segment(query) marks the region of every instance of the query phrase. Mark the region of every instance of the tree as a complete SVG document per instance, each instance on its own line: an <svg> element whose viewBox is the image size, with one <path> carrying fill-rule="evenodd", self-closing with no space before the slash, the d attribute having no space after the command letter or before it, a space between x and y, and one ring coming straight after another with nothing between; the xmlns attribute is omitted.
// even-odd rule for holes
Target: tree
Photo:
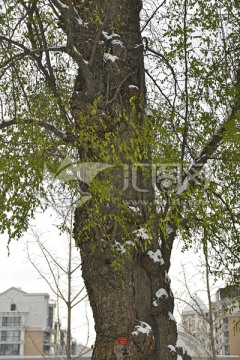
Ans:
<svg viewBox="0 0 240 360"><path fill-rule="evenodd" d="M67 356L67 360L71 359L72 349L72 309L87 297L84 293L84 287L79 288L74 287L74 283L76 280L77 272L80 272L80 268L81 264L78 259L77 265L76 262L77 258L73 259L73 240L70 230L68 241L68 246L66 250L66 258L67 264L60 260L44 243L41 239L41 236L35 231L32 232L35 240L35 251L38 250L43 258L46 265L50 273L43 272L41 263L41 266L36 260L36 254L34 257L31 252L32 244L27 244L27 255L30 262L41 277L48 285L57 298L57 305L59 308L59 301L63 302L67 310L67 318L66 343L64 344L64 350ZM59 331L61 331L61 321L58 313L58 319ZM63 354L56 349L56 355ZM79 275L78 280L79 282Z"/></svg>
<svg viewBox="0 0 240 360"><path fill-rule="evenodd" d="M217 355L230 353L232 355L237 354L238 350L235 344L238 344L238 340L239 335L235 326L237 324L239 316L239 297L238 286L220 286L216 284L216 280L211 275L209 265L204 245L204 263L201 261L195 269L197 271L193 276L193 264L191 264L192 272L187 274L185 266L183 264L183 275L184 279L182 283L183 287L180 294L175 295L175 299L178 299L178 303L185 305L180 312L184 333L181 333L184 340L187 333L187 345L190 344L190 348L195 354L191 356L206 356L215 360ZM205 294L208 304L207 307L198 295L199 292ZM213 301L213 290L215 288L215 297ZM221 340L224 334L224 341ZM203 283L201 281L202 276Z"/></svg>
<svg viewBox="0 0 240 360"><path fill-rule="evenodd" d="M216 345L215 332L214 330L221 315L221 309L215 310L212 299L213 289L217 287L210 273L209 268L208 257L205 245L204 246L204 260L199 263L195 269L196 273L187 273L185 266L183 264L183 280L182 282L183 288L180 294L175 294L175 297L184 307L181 312L182 321L184 332L192 336L197 340L195 353L200 355L200 351L204 351L205 355L214 360L216 360ZM198 295L198 291L204 294L207 299L207 307ZM193 317L192 323L188 323L189 314ZM194 264L191 264L193 269ZM196 288L193 289L195 284ZM201 278L203 282L202 285Z"/></svg>
<svg viewBox="0 0 240 360"><path fill-rule="evenodd" d="M187 247L196 239L203 226L207 230L210 252L214 253L213 262L226 266L221 257L229 260L227 266L233 276L237 273L239 246L239 202L239 149L238 144L239 122L239 5L237 1L223 2L215 0L210 3L190 0L156 2L136 0L47 0L15 1L3 0L0 21L2 25L0 58L1 62L2 120L1 125L1 202L3 207L0 217L3 231L8 231L9 239L18 238L27 229L29 220L37 206L41 205L39 193L44 197L53 183L46 188L43 175L44 164L62 183L62 190L68 189L77 196L75 216L74 236L81 253L83 275L94 316L97 336L92 359L102 360L127 357L134 359L171 359L177 356L175 346L177 338L176 324L172 316L174 304L168 274L174 240L181 234ZM123 348L121 342L130 344Z"/></svg>
<svg viewBox="0 0 240 360"><path fill-rule="evenodd" d="M210 330L209 334L210 342L211 355L213 360L216 360L216 354L217 356L216 347L214 333L214 311L212 302L211 298L210 279L209 259L208 254L208 246L207 242L203 242L203 250L205 263L206 279L206 286L208 301L208 306L209 310L208 319Z"/></svg>

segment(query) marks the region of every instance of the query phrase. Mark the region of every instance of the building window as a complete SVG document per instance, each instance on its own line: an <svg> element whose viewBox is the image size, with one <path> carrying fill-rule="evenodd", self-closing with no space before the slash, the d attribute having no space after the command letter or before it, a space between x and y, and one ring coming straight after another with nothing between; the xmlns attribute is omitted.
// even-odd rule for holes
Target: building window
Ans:
<svg viewBox="0 0 240 360"><path fill-rule="evenodd" d="M224 325L225 324L228 324L228 317L225 317L223 320Z"/></svg>
<svg viewBox="0 0 240 360"><path fill-rule="evenodd" d="M16 311L16 304L11 304L10 309L12 311Z"/></svg>
<svg viewBox="0 0 240 360"><path fill-rule="evenodd" d="M225 345L225 350L224 348L225 352L225 355L230 355L230 345Z"/></svg>
<svg viewBox="0 0 240 360"><path fill-rule="evenodd" d="M224 336L225 338L229 338L229 331L224 331Z"/></svg>
<svg viewBox="0 0 240 360"><path fill-rule="evenodd" d="M53 307L50 306L49 308L48 317L48 326L51 328L53 328L53 309L54 311Z"/></svg>
<svg viewBox="0 0 240 360"><path fill-rule="evenodd" d="M50 338L50 333L49 332L45 332L44 335L44 343L50 343L51 337Z"/></svg>
<svg viewBox="0 0 240 360"><path fill-rule="evenodd" d="M50 353L50 345L43 345L43 351L44 355L49 355Z"/></svg>
<svg viewBox="0 0 240 360"><path fill-rule="evenodd" d="M0 344L0 355L20 355L20 344Z"/></svg>
<svg viewBox="0 0 240 360"><path fill-rule="evenodd" d="M21 337L21 332L17 330L11 330L9 331L1 331L1 338L0 336L1 341L20 341Z"/></svg>
<svg viewBox="0 0 240 360"><path fill-rule="evenodd" d="M2 317L2 326L20 326L20 318L21 320L20 316L12 316L10 317Z"/></svg>

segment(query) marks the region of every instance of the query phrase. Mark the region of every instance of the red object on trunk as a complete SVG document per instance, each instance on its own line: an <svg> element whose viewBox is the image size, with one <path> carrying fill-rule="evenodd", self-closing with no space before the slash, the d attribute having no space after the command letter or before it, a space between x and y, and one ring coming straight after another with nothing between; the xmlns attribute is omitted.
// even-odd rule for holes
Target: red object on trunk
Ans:
<svg viewBox="0 0 240 360"><path fill-rule="evenodd" d="M129 345L130 343L130 339L126 337L118 337L117 341L118 345Z"/></svg>

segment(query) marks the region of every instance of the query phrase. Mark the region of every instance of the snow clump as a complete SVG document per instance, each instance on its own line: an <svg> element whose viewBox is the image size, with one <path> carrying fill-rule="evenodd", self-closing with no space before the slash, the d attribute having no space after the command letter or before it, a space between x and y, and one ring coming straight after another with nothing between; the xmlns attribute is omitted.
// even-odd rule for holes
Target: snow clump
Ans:
<svg viewBox="0 0 240 360"><path fill-rule="evenodd" d="M134 335L139 335L141 333L149 335L149 334L152 330L151 326L148 324L144 322L140 322L141 325L138 325L134 327L134 331L131 333Z"/></svg>
<svg viewBox="0 0 240 360"><path fill-rule="evenodd" d="M156 252L154 252L151 250L148 251L147 254L154 262L155 263L159 262L161 266L162 265L166 263L165 262L163 259L162 254L159 248L158 250L157 248Z"/></svg>

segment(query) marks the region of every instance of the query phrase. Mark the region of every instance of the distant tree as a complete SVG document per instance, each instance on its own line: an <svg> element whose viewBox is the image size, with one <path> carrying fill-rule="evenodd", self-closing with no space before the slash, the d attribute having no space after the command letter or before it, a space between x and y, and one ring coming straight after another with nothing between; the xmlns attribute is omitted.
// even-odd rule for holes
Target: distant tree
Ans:
<svg viewBox="0 0 240 360"><path fill-rule="evenodd" d="M9 240L19 238L28 227L29 220L47 192L52 191L53 179L47 183L43 169L47 168L62 185L62 190L70 189L76 196L74 222L74 238L81 252L83 276L94 316L97 337L93 353L93 360L107 360L129 356L133 360L176 359L177 328L172 316L174 303L168 275L174 241L179 235L183 238L187 247L191 247L204 225L208 235L208 250L220 273L228 269L234 277L239 267L239 180L240 34L239 29L240 9L238 1L153 0L2 0L0 14L1 119L0 130L1 230L9 233Z"/></svg>
<svg viewBox="0 0 240 360"><path fill-rule="evenodd" d="M81 264L79 261L79 257L73 256L74 245L72 237L72 232L71 228L72 220L70 222L67 247L64 259L60 259L57 255L53 253L53 249L48 247L41 238L41 236L34 230L32 230L34 239L34 254L31 250L33 243L28 244L27 249L27 253L28 259L43 280L46 282L57 299L57 303L59 332L62 332L61 323L61 318L59 315L59 300L63 303L67 310L67 318L66 343L62 344L67 356L67 360L71 360L72 350L72 309L86 298L86 291L84 287L76 288L76 280L79 284L79 279L81 275ZM42 261L39 264L39 255ZM48 272L43 268L47 266Z"/></svg>
<svg viewBox="0 0 240 360"><path fill-rule="evenodd" d="M197 273L192 276L186 273L185 267L183 265L183 274L182 291L174 297L178 300L179 306L179 314L180 312L184 332L194 337L201 346L199 350L196 346L195 352L200 356L201 351L208 355L211 359L216 360L216 352L214 326L220 317L220 314L214 313L213 317L212 301L211 297L213 284L210 285L209 273L208 278L206 282L206 268L203 264L205 268L201 270L199 269ZM198 295L199 292L208 297L207 307ZM198 285L197 284L202 274L205 278L205 282ZM194 282L196 282L196 289L192 288ZM192 317L190 324L186 321ZM210 298L211 302L209 305L209 299ZM184 307L180 306L184 304ZM194 350L194 343L193 348Z"/></svg>
<svg viewBox="0 0 240 360"><path fill-rule="evenodd" d="M214 307L212 303L211 293L210 276L209 258L208 253L208 245L207 241L203 238L203 246L204 260L205 272L206 286L208 303L208 307L209 311L208 314L207 321L209 325L209 336L210 344L211 358L214 360L218 359L217 358L216 341L215 336L214 327L216 320L216 311L214 316ZM205 236L205 231L204 234Z"/></svg>
<svg viewBox="0 0 240 360"><path fill-rule="evenodd" d="M226 317L239 309L238 304L238 294L231 289L236 289L236 285L230 286L229 290L224 283L218 281L216 282L215 269L212 270L209 259L208 247L208 243L205 238L202 243L202 255L198 251L199 258L199 262L194 264L190 262L182 265L182 276L177 279L181 284L181 291L175 294L175 299L177 299L179 307L178 311L181 315L182 319L182 324L185 332L196 339L201 345L201 347L196 346L196 352L200 355L199 351L204 351L211 359L216 360L218 352L217 345L219 338L219 332L224 325L221 321ZM228 295L224 299L224 307L221 301L213 299L220 287ZM208 306L205 305L198 293L202 294ZM187 270L186 265L190 265L191 271ZM205 230L202 236L206 236Z"/></svg>

